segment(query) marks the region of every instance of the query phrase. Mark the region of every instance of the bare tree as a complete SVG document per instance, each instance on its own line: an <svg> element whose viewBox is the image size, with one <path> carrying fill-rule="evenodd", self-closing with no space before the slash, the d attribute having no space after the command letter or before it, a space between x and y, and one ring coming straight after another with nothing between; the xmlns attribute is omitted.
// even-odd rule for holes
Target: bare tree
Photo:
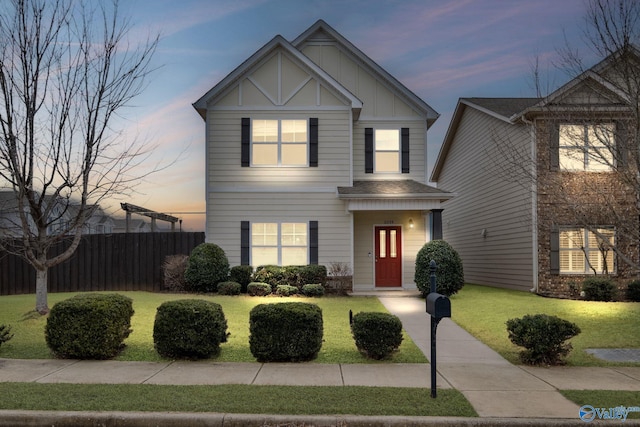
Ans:
<svg viewBox="0 0 640 427"><path fill-rule="evenodd" d="M538 211L553 216L556 223L573 225L589 231L597 238L597 248L604 258L612 251L629 271L640 272L640 259L630 248L637 247L640 240L639 216L640 200L640 52L640 2L633 0L587 0L582 31L586 47L600 60L595 66L585 66L587 56L568 42L559 50L554 66L565 72L569 81L579 82L580 91L572 92L573 87L564 86L563 93L545 91L539 61L534 61L533 78L540 102L530 116L523 119L532 127L537 141L543 141L548 146L538 144L534 151L518 151L511 148L509 136L497 130L493 136L499 155L500 169L505 177L519 183L538 200ZM615 224L615 240L600 227L606 224ZM554 137L557 145L555 160L549 153L548 144L553 144ZM608 273L613 267L605 263L603 271ZM589 269L596 271L590 263Z"/></svg>
<svg viewBox="0 0 640 427"><path fill-rule="evenodd" d="M47 270L71 257L80 242L83 226L95 205L108 197L129 192L142 176L139 168L150 152L143 142L125 140L114 127L119 112L144 89L145 79L151 70L150 61L158 43L158 37L152 37L135 46L129 45L126 38L131 28L130 22L120 17L117 0L111 3L74 0L9 0L0 5L0 175L5 182L3 186L11 193L16 215L13 226L19 227L20 233L17 244L10 245L4 242L4 247L18 253L34 267L37 273L36 286L36 310L43 314L48 312L47 293ZM50 258L50 248L63 241L65 250Z"/></svg>

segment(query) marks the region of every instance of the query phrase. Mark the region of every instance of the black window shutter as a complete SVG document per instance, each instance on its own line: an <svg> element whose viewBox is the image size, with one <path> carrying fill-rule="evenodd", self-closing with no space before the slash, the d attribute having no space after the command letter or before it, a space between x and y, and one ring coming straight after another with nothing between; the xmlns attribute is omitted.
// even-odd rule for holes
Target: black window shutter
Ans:
<svg viewBox="0 0 640 427"><path fill-rule="evenodd" d="M373 137L373 128L365 128L365 173L373 173L373 163L374 153L373 144L374 146Z"/></svg>
<svg viewBox="0 0 640 427"><path fill-rule="evenodd" d="M250 265L250 225L249 221L241 221L241 265Z"/></svg>
<svg viewBox="0 0 640 427"><path fill-rule="evenodd" d="M316 265L318 264L318 221L309 221L309 263Z"/></svg>
<svg viewBox="0 0 640 427"><path fill-rule="evenodd" d="M410 152L409 147L409 128L401 128L401 155L402 173L410 173L409 152Z"/></svg>
<svg viewBox="0 0 640 427"><path fill-rule="evenodd" d="M318 167L318 118L310 118L309 131L309 167Z"/></svg>
<svg viewBox="0 0 640 427"><path fill-rule="evenodd" d="M558 227L554 225L551 230L550 235L550 274L555 275L559 275L560 271L559 240L559 231Z"/></svg>
<svg viewBox="0 0 640 427"><path fill-rule="evenodd" d="M616 168L623 168L627 164L628 158L628 139L626 123L619 121L615 123L615 150Z"/></svg>
<svg viewBox="0 0 640 427"><path fill-rule="evenodd" d="M549 154L550 158L549 163L549 169L554 171L559 169L559 123L555 122L550 122L549 139Z"/></svg>
<svg viewBox="0 0 640 427"><path fill-rule="evenodd" d="M241 121L241 167L250 167L250 118L242 118Z"/></svg>

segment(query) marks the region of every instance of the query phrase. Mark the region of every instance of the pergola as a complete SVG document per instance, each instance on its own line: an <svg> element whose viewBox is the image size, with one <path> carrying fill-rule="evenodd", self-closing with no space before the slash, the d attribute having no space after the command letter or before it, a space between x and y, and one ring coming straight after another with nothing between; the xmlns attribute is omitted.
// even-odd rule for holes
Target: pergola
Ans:
<svg viewBox="0 0 640 427"><path fill-rule="evenodd" d="M166 214L153 211L142 207L127 203L121 203L121 207L126 213L126 232L129 232L130 228L130 221L132 213L143 215L151 218L151 228L152 232L156 232L156 220L166 221L171 223L171 231L175 231L175 223L179 221L179 218Z"/></svg>

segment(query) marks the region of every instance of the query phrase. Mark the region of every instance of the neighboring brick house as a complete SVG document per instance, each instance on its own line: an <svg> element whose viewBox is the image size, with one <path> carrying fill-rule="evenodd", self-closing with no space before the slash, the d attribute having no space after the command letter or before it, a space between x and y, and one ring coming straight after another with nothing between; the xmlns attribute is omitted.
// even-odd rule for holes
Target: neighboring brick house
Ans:
<svg viewBox="0 0 640 427"><path fill-rule="evenodd" d="M637 172L632 142L633 112L629 106L629 100L616 77L614 59L608 58L544 98L463 98L459 101L431 176L441 189L456 193L456 197L443 204L443 236L461 253L467 282L531 291L549 296L574 297L578 295L585 277L605 273L615 279L621 288L638 273L631 265L638 265L638 210L637 187L631 184Z"/></svg>
<svg viewBox="0 0 640 427"><path fill-rule="evenodd" d="M441 202L453 196L427 184L427 131L439 116L432 108L321 19L291 42L277 35L193 104L206 123L206 240L222 247L232 265L253 265L346 264L353 272L353 290L414 289L415 256L424 243L441 235Z"/></svg>

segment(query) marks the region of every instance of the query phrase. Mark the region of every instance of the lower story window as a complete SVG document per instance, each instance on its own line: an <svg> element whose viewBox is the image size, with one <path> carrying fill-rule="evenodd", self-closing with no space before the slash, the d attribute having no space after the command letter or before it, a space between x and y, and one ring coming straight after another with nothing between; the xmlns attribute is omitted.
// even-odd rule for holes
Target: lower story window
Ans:
<svg viewBox="0 0 640 427"><path fill-rule="evenodd" d="M251 262L252 266L273 265L305 265L309 263L308 256L308 228L307 223L251 223Z"/></svg>
<svg viewBox="0 0 640 427"><path fill-rule="evenodd" d="M569 228L561 229L559 235L560 239L559 243L560 273L575 273L584 274L603 273L610 273L614 272L614 254L612 247L614 244L614 230L610 227L604 227L590 231L580 228Z"/></svg>

